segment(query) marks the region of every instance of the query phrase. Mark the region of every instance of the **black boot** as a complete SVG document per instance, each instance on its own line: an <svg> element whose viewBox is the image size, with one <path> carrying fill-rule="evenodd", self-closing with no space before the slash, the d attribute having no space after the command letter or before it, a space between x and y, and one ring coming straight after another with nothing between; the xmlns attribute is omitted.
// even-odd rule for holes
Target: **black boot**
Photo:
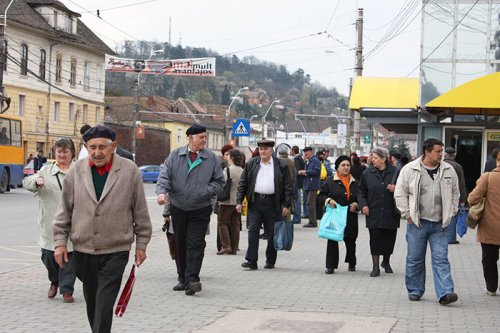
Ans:
<svg viewBox="0 0 500 333"><path fill-rule="evenodd" d="M370 272L370 277L376 277L380 275L379 260L379 256L377 255L372 255L373 268L371 274Z"/></svg>
<svg viewBox="0 0 500 333"><path fill-rule="evenodd" d="M389 261L390 255L385 255L381 264L381 267L385 269L385 273L393 273L393 271L390 265Z"/></svg>

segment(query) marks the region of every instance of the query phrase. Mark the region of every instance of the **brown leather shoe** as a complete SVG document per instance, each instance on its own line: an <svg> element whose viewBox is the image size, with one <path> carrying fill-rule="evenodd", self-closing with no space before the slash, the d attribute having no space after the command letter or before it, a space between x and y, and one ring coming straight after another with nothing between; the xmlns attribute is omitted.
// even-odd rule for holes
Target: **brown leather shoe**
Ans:
<svg viewBox="0 0 500 333"><path fill-rule="evenodd" d="M72 294L68 293L64 293L63 295L63 299L64 303L72 303L74 302L74 298L73 298Z"/></svg>
<svg viewBox="0 0 500 333"><path fill-rule="evenodd" d="M49 288L47 296L49 297L47 298L54 298L56 296L57 292L58 285L57 283L55 284L51 284Z"/></svg>

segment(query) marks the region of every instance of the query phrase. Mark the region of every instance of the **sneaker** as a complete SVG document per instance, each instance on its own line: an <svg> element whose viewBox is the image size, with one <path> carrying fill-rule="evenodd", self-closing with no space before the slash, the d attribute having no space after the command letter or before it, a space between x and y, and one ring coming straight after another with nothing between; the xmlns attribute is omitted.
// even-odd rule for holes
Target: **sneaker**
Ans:
<svg viewBox="0 0 500 333"><path fill-rule="evenodd" d="M447 305L457 301L458 299L458 295L455 293L448 293L439 299L439 303L442 305Z"/></svg>
<svg viewBox="0 0 500 333"><path fill-rule="evenodd" d="M485 291L487 295L491 296L495 296L497 295L496 291L492 291L494 292L489 291L486 289Z"/></svg>
<svg viewBox="0 0 500 333"><path fill-rule="evenodd" d="M421 298L421 296L414 294L409 294L408 297L410 301L419 301Z"/></svg>

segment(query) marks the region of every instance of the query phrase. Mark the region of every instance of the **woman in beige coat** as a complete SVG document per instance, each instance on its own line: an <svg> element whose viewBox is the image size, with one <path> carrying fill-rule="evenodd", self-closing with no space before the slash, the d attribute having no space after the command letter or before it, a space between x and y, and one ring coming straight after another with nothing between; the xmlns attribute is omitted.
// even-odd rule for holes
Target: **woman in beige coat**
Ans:
<svg viewBox="0 0 500 333"><path fill-rule="evenodd" d="M41 259L48 271L48 277L51 283L48 292L48 298L55 298L58 288L63 297L64 303L71 303L74 301L73 297L74 285L76 276L73 270L73 260L70 259L67 265L61 269L54 259L54 251L55 247L52 226L52 221L61 199L63 181L75 155L75 148L72 140L67 138L59 138L54 145L55 155L56 162L43 166L37 173L24 179L22 184L27 190L35 193L39 200L38 227L38 242L41 248ZM68 245L68 251L73 251L71 242Z"/></svg>
<svg viewBox="0 0 500 333"><path fill-rule="evenodd" d="M468 201L469 205L473 205L477 203L485 196L485 202L483 215L478 224L477 231L477 241L481 243L483 272L486 284L486 293L491 296L495 296L498 288L499 288L497 263L499 258L500 240L500 153L496 160L496 168L490 172L485 173L478 179L475 189L468 195Z"/></svg>

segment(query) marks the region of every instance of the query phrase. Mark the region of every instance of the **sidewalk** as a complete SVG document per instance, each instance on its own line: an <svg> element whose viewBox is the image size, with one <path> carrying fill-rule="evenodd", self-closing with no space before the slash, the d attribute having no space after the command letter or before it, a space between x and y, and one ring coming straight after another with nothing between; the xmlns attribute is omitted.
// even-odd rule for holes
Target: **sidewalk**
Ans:
<svg viewBox="0 0 500 333"><path fill-rule="evenodd" d="M211 235L207 236L207 247L201 275L203 291L191 297L171 290L176 283L175 263L170 259L165 234L160 231L162 223L157 217L153 224L154 233L148 252L148 258L140 270L132 298L124 317L114 319L113 332L316 332L498 332L500 325L500 297L491 297L484 294L480 249L473 230L469 230L459 245L450 246L450 258L455 286L459 301L449 306L439 306L434 292L430 260L427 261L427 291L420 302L409 302L404 284L404 270L406 249L404 220L398 233L395 254L390 260L395 274L384 274L383 269L380 277L370 278L371 264L367 231L364 225L364 218L360 215L360 233L357 243L357 272L349 272L343 262L344 244L340 244L341 264L332 276L324 274L326 240L317 238L316 229L307 229L295 224L295 241L291 252L279 252L275 270L263 270L265 245L261 241L259 267L257 271L246 271L241 266L247 244L247 232L241 232L240 251L236 256L216 255L215 242L216 218L212 214ZM39 261L0 275L0 332L89 332L80 282L76 282L75 304L63 304L61 296L51 300L45 296L49 285L43 264ZM40 253L38 248L31 248L34 254ZM126 270L127 276L131 265Z"/></svg>

